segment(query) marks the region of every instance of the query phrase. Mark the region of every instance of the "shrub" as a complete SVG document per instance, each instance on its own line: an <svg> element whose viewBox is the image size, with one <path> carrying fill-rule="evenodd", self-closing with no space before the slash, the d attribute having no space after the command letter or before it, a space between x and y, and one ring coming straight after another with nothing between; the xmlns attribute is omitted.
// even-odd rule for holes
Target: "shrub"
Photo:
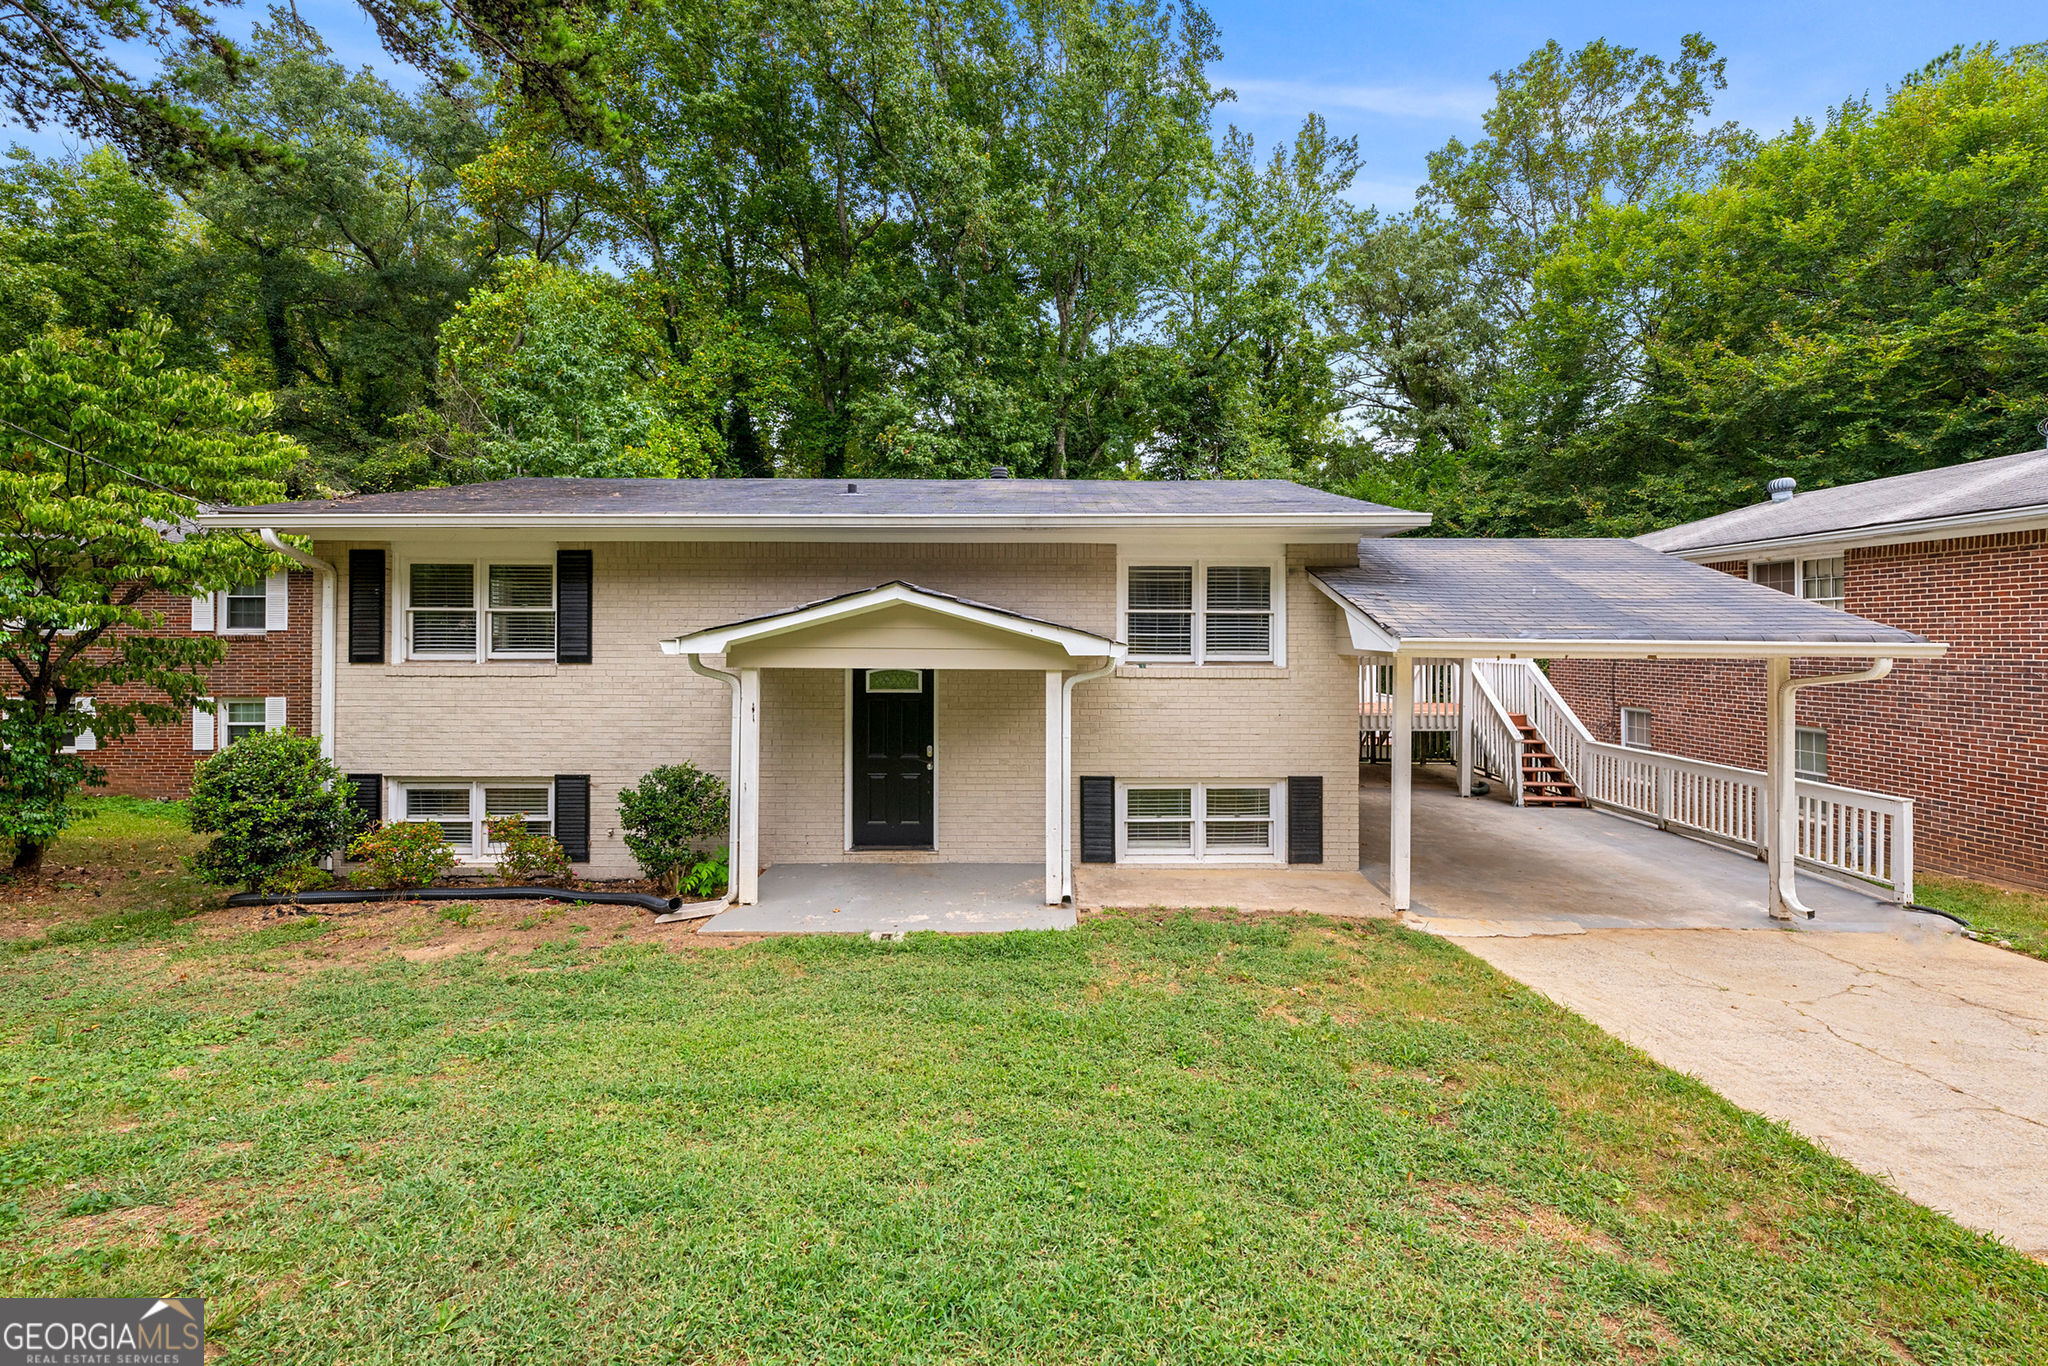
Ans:
<svg viewBox="0 0 2048 1366"><path fill-rule="evenodd" d="M636 787L619 792L619 813L624 841L646 874L672 895L702 851L724 841L727 825L726 782L687 763L659 767L644 775Z"/></svg>
<svg viewBox="0 0 2048 1366"><path fill-rule="evenodd" d="M361 822L343 775L320 754L319 740L286 729L247 736L197 765L188 809L192 830L216 836L191 862L196 873L216 885L240 884L254 890L297 891L318 880L315 860L344 846Z"/></svg>
<svg viewBox="0 0 2048 1366"><path fill-rule="evenodd" d="M729 874L727 850L722 848L710 856L694 863L679 882L677 893L690 900L708 900L719 896L726 890Z"/></svg>
<svg viewBox="0 0 2048 1366"><path fill-rule="evenodd" d="M544 885L568 880L571 862L561 844L550 836L528 831L522 814L487 819L485 828L492 843L501 846L497 870L500 880L509 885Z"/></svg>
<svg viewBox="0 0 2048 1366"><path fill-rule="evenodd" d="M350 857L363 865L355 879L366 886L397 889L423 887L452 871L457 858L438 825L428 822L394 822L381 825L358 838L348 852Z"/></svg>

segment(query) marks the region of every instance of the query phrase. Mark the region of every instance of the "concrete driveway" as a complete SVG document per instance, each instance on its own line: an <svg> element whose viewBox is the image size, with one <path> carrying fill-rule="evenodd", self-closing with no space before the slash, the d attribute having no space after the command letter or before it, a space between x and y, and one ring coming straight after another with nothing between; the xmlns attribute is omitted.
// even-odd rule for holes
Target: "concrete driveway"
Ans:
<svg viewBox="0 0 2048 1366"><path fill-rule="evenodd" d="M2048 964L1970 941L1948 923L1803 875L1800 886L1819 917L1792 929L1773 927L1763 913L1764 869L1756 860L1598 812L1516 809L1499 800L1460 800L1439 774L1417 782L1414 926L1452 938L1503 971L1675 1069L1690 1074L1745 1108L1779 1121L1914 1199L2038 1257L2048 1258ZM1383 881L1384 784L1369 777L1361 795L1367 842L1366 877Z"/></svg>

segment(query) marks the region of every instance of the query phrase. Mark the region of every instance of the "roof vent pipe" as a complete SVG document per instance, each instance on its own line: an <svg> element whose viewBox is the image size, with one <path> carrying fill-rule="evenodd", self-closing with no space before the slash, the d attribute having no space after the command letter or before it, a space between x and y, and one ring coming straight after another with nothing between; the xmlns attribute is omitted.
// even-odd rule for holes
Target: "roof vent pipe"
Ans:
<svg viewBox="0 0 2048 1366"><path fill-rule="evenodd" d="M1001 465L991 465L988 471L988 479L1010 479L1010 472L1007 466Z"/></svg>
<svg viewBox="0 0 2048 1366"><path fill-rule="evenodd" d="M1794 496L1796 488L1796 480L1789 477L1780 477L1770 481L1767 486L1770 500L1774 502L1790 501Z"/></svg>
<svg viewBox="0 0 2048 1366"><path fill-rule="evenodd" d="M851 482L846 484L845 492L849 494L854 494L858 493L858 484Z"/></svg>

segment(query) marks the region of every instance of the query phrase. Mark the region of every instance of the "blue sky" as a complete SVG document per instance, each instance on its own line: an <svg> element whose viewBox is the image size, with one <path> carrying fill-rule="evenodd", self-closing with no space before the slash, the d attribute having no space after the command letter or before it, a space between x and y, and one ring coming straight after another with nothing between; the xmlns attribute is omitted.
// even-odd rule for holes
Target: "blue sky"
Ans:
<svg viewBox="0 0 2048 1366"><path fill-rule="evenodd" d="M1219 111L1219 125L1235 121L1266 145L1291 137L1308 111L1321 112L1339 136L1358 136L1366 165L1354 192L1360 201L1405 210L1426 170L1425 155L1453 136L1472 138L1491 99L1489 78L1552 37L1570 49L1599 38L1669 56L1685 31L1702 31L1727 59L1728 86L1716 113L1767 134L1781 131L1799 116L1816 117L1849 95L1881 94L1890 83L1956 43L1995 41L2007 46L2048 39L2048 13L2039 0L1905 3L1792 0L1695 6L1614 3L1541 6L1495 0L1436 0L1432 3L1319 4L1298 0L1212 0L1225 55L1214 76L1238 92L1238 101ZM299 8L345 61L387 65L373 33L350 0L300 0ZM17 129L13 136L42 151L58 151L68 140L51 129L31 138ZM259 2L228 18L230 28L243 28L266 8Z"/></svg>

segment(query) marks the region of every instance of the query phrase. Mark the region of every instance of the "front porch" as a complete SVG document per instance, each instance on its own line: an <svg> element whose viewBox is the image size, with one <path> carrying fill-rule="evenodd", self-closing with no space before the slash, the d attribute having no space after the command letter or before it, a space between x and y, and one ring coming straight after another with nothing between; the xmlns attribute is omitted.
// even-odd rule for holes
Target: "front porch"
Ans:
<svg viewBox="0 0 2048 1366"><path fill-rule="evenodd" d="M702 934L763 935L827 933L894 936L915 931L971 933L1072 929L1076 922L1074 907L1043 904L1043 869L1036 864L900 863L876 864L775 864L760 873L758 902L728 907L699 928Z"/></svg>

